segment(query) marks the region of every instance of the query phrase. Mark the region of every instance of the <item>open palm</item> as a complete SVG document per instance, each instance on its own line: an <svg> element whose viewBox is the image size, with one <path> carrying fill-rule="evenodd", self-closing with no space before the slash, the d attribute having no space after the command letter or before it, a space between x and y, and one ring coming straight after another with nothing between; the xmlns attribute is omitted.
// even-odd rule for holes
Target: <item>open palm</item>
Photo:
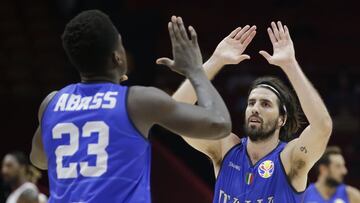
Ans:
<svg viewBox="0 0 360 203"><path fill-rule="evenodd" d="M268 28L267 30L271 41L273 46L273 55L271 55L265 51L260 51L259 53L264 56L267 61L271 64L283 67L290 63L291 62L295 59L295 53L293 43L290 36L289 31L286 25L284 27L280 21L278 21L277 26L274 22L270 23L272 28Z"/></svg>
<svg viewBox="0 0 360 203"><path fill-rule="evenodd" d="M243 53L256 34L256 26L251 27L248 25L243 28L239 27L234 30L226 37L220 42L214 52L213 56L224 65L231 64L237 64L246 59L250 59L250 56L243 54Z"/></svg>

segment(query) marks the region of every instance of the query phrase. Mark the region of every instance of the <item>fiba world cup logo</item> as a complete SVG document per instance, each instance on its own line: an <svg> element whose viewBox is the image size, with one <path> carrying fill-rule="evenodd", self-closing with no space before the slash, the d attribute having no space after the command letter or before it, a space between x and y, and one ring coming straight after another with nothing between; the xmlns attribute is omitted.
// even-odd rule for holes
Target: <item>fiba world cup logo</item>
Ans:
<svg viewBox="0 0 360 203"><path fill-rule="evenodd" d="M345 201L341 199L339 199L339 198L335 200L334 203L345 203Z"/></svg>
<svg viewBox="0 0 360 203"><path fill-rule="evenodd" d="M267 178L271 177L274 171L274 165L273 161L269 160L267 160L263 162L259 165L258 170L259 175L263 178Z"/></svg>

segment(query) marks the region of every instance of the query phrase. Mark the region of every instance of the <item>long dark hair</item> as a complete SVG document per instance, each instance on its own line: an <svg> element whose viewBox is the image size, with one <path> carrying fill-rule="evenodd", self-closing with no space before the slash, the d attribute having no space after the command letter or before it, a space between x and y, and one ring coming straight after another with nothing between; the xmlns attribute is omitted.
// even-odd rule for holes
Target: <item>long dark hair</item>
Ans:
<svg viewBox="0 0 360 203"><path fill-rule="evenodd" d="M279 94L277 94L278 98L279 111L280 115L287 117L285 125L280 129L280 140L288 142L293 139L294 134L298 131L303 123L301 119L302 117L302 112L297 99L295 92L291 89L286 86L281 80L275 77L269 76L264 76L266 77L261 77L255 80L252 84L250 88L249 93L260 85L263 84L268 85L276 89ZM282 108L284 104L285 108Z"/></svg>

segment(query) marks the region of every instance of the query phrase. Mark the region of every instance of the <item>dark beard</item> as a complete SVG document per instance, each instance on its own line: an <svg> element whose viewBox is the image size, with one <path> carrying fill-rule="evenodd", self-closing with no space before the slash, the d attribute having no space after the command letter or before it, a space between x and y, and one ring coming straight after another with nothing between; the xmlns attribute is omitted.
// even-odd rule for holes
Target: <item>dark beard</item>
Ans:
<svg viewBox="0 0 360 203"><path fill-rule="evenodd" d="M3 179L3 182L8 186L12 188L16 186L20 181L20 178L17 176L14 177Z"/></svg>
<svg viewBox="0 0 360 203"><path fill-rule="evenodd" d="M325 181L325 183L328 187L333 188L339 187L338 186L342 183L338 181L333 178L329 177L327 177Z"/></svg>
<svg viewBox="0 0 360 203"><path fill-rule="evenodd" d="M246 135L248 136L250 140L255 142L256 141L262 141L267 139L273 135L276 130L276 120L273 121L275 122L269 123L270 129L269 128L266 132L263 128L263 125L256 129L252 129L248 124L248 122L245 122L245 127L244 125Z"/></svg>

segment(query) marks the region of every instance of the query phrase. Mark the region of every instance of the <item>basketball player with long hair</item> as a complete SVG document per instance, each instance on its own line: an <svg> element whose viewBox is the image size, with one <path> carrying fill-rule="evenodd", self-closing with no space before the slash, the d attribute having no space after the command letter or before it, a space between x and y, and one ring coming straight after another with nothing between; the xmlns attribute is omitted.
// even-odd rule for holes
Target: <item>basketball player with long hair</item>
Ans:
<svg viewBox="0 0 360 203"><path fill-rule="evenodd" d="M283 82L276 78L270 77L263 77L254 81L249 90L244 125L246 134L242 138L232 133L226 138L211 141L200 139L184 138L186 142L196 149L210 157L213 164L216 178L215 192L213 202L218 203L271 203L297 203L302 201L304 191L306 187L308 172L324 152L332 131L332 120L320 96L303 72L297 61L292 40L287 26L283 26L281 22L273 22L267 30L273 47L273 56L264 51L258 52L271 64L277 66L284 71L293 87L309 124L300 134L299 138L293 139L294 135L300 127L300 122L299 118L300 112L295 95ZM256 27L245 26L244 28L237 28L219 44L213 55L204 65L209 78L213 78L218 71L226 64L235 64L251 57L242 53L256 34ZM186 81L174 94L173 98L179 101L190 103L194 103L196 98L190 83ZM161 59L158 63L162 63Z"/></svg>

